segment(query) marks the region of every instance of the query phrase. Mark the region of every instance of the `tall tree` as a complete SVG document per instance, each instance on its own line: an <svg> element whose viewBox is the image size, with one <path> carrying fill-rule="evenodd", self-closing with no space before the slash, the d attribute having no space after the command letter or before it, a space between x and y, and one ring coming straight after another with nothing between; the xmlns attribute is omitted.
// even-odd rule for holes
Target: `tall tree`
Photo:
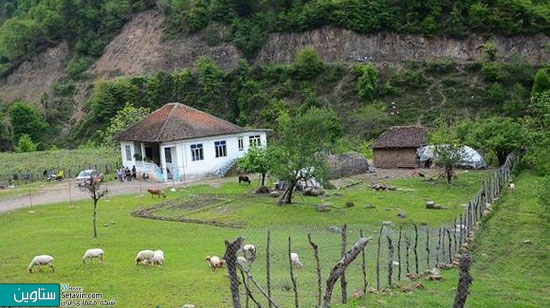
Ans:
<svg viewBox="0 0 550 308"><path fill-rule="evenodd" d="M471 132L470 139L473 144L476 148L481 149L485 152L491 152L496 155L499 165L501 165L505 162L506 158L512 151L525 145L527 141L527 132L523 126L518 122L511 118L496 117L492 117L482 121L475 123Z"/></svg>
<svg viewBox="0 0 550 308"><path fill-rule="evenodd" d="M115 147L119 144L116 140L116 135L147 116L151 111L147 108L142 107L136 108L128 102L123 109L118 111L115 117L111 118L110 125L106 129L101 132L101 136L103 140L103 146L111 147Z"/></svg>
<svg viewBox="0 0 550 308"><path fill-rule="evenodd" d="M97 239L97 206L100 199L106 195L108 191L106 187L104 187L104 183L100 175L95 177L91 177L85 184L85 187L89 193L91 198L93 202L93 237Z"/></svg>
<svg viewBox="0 0 550 308"><path fill-rule="evenodd" d="M266 175L269 171L269 160L266 148L253 146L249 149L247 153L239 162L238 166L246 172L261 173L261 187L265 186L265 179Z"/></svg>
<svg viewBox="0 0 550 308"><path fill-rule="evenodd" d="M444 174L448 184L452 182L455 167L464 157L463 146L461 141L454 126L440 121L435 129L430 133L428 137L430 144L434 144L434 161L437 166L444 168Z"/></svg>
<svg viewBox="0 0 550 308"><path fill-rule="evenodd" d="M41 138L48 125L40 114L30 105L24 102L16 102L10 106L8 110L12 131L13 142L18 143L21 136L25 134L29 135L32 141L36 143L41 141Z"/></svg>
<svg viewBox="0 0 550 308"><path fill-rule="evenodd" d="M331 144L341 133L340 123L336 115L332 110L313 108L303 114L299 114L291 118L289 114L282 114L279 118L279 140L269 148L270 171L281 180L286 181L288 185L279 200L279 204L290 204L292 200L292 194L299 180L307 181L313 179L321 183L328 183L328 169L326 157L327 150Z"/></svg>

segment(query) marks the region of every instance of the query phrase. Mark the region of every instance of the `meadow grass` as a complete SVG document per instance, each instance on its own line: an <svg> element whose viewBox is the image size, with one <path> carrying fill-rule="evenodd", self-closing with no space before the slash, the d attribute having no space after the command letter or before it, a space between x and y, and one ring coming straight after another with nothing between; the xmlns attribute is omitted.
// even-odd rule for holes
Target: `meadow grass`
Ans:
<svg viewBox="0 0 550 308"><path fill-rule="evenodd" d="M425 222L434 227L451 222L463 209L462 204L469 201L489 172L464 172L452 185L415 179L398 179L390 182L399 189L395 191L377 192L361 184L338 190L328 190L329 197L302 197L296 194L293 205L278 206L273 198L254 194L254 187L232 183L225 183L218 187L207 185L193 186L168 193L168 202L175 204L189 202L200 205L201 200L215 200L207 206L188 209L162 209L162 215L210 219L222 222L237 223L244 228L223 228L206 225L172 222L134 217L129 214L136 209L149 207L165 201L137 195L119 196L100 201L98 213L99 237L92 238L92 206L90 200L76 201L70 206L66 203L35 207L33 214L24 209L0 215L0 242L3 248L3 256L0 262L0 278L2 282L43 282L64 283L83 287L85 292L101 292L106 299L115 298L118 307L180 307L185 303L192 303L200 307L230 307L231 300L225 271L211 272L204 259L208 255L224 256L224 241L241 236L258 247L258 259L251 270L255 277L265 286L265 254L267 230L271 232L272 283L274 296L282 307L290 307L293 301L288 272L288 237L292 242L292 250L298 252L305 266L296 273L303 307L312 307L315 302L316 278L312 251L307 241L308 232L320 248L324 277L339 258L341 251L340 235L328 232L328 226L348 224L348 242L350 246L358 237L360 229L368 236L375 237L381 221L393 220L396 224ZM449 307L452 302L457 279L455 270L442 273L446 279L443 283L427 282L425 290L404 296L367 296L367 303L390 307L405 306L412 302L421 307ZM140 249L164 249L166 256L166 267L135 266L133 259ZM51 253L55 258L56 272L27 273L26 267L34 255ZM80 260L85 250L94 247L102 247L106 253L105 264L83 264ZM357 261L348 271L349 292L361 285L360 267ZM370 282L372 282L375 255L373 242L368 244L367 255ZM424 202L427 198L447 206L447 210L426 210ZM331 211L323 213L317 212L315 205L321 203L330 205ZM409 217L399 221L395 214L405 211ZM348 306L354 307L363 303L352 300ZM355 206L347 208L345 202L353 201ZM339 287L334 290L334 299L338 299ZM377 208L366 209L371 204ZM524 185L519 181L518 190Z"/></svg>
<svg viewBox="0 0 550 308"><path fill-rule="evenodd" d="M543 209L537 202L535 193L539 177L530 172L525 172L515 179L516 187L515 195L506 192L497 205L495 211L484 219L483 226L476 234L470 250L473 261L471 271L473 282L465 307L471 308L500 307L508 308L539 307L547 307L550 302L550 268L548 261L550 254L550 222L542 215ZM452 307L458 281L458 272L454 270L443 270L441 275L445 278L440 282L422 280L425 289L406 294L397 289L393 290L392 295L382 295L370 294L364 299L353 301L342 307L354 307L365 305L372 307Z"/></svg>

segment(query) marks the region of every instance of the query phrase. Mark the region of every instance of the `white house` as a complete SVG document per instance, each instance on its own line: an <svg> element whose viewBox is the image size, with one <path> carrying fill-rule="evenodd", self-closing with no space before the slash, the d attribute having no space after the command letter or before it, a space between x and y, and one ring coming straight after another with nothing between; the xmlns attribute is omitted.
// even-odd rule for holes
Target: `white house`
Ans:
<svg viewBox="0 0 550 308"><path fill-rule="evenodd" d="M216 175L223 175L235 163L237 159L243 156L251 146L267 146L267 129L245 129L226 121L180 103L169 103L156 110L144 119L138 122L119 134L116 138L120 141L123 166L130 168L136 166L139 176L144 173L159 180L164 181L171 177L175 180L179 180Z"/></svg>

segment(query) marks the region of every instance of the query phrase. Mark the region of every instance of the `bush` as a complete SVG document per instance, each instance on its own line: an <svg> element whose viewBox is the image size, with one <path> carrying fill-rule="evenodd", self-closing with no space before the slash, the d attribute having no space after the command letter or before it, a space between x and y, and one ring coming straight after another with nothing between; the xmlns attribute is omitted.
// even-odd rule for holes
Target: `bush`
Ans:
<svg viewBox="0 0 550 308"><path fill-rule="evenodd" d="M490 82L499 82L503 80L505 75L504 72L504 68L502 64L500 63L492 62L488 62L490 63L483 64L482 71L485 81Z"/></svg>
<svg viewBox="0 0 550 308"><path fill-rule="evenodd" d="M298 78L304 80L312 80L317 76L324 70L324 66L316 50L311 46L307 46L299 52L296 61L294 65L294 70Z"/></svg>

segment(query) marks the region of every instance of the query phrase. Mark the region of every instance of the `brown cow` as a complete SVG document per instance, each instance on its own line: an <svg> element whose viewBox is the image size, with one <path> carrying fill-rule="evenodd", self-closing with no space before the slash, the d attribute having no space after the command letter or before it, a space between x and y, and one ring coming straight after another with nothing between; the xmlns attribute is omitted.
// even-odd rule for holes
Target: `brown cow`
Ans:
<svg viewBox="0 0 550 308"><path fill-rule="evenodd" d="M160 188L148 188L147 192L148 191L151 194L152 198L155 194L156 195L160 198L162 196L164 198L166 198L166 196Z"/></svg>

